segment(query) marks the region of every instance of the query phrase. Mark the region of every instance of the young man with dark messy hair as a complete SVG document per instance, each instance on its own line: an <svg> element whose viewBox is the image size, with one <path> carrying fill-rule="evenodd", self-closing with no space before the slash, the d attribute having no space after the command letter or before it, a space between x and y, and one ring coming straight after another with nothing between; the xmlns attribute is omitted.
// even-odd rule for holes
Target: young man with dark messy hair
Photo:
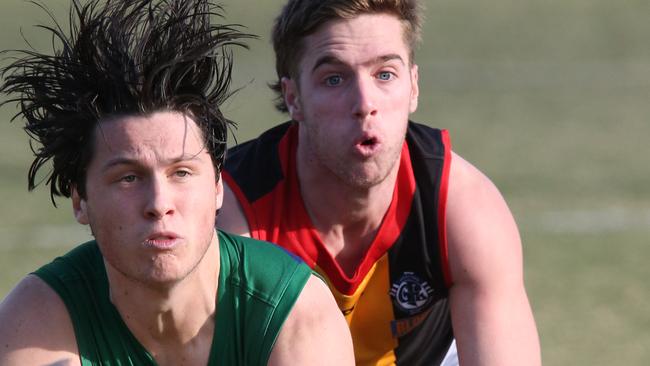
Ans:
<svg viewBox="0 0 650 366"><path fill-rule="evenodd" d="M221 15L220 8L204 0L148 0L90 1L72 0L69 34L57 24L48 28L59 42L52 55L29 50L18 52L18 58L4 70L1 91L13 97L6 103L18 102L27 133L38 143L29 173L29 189L34 189L43 166L53 163L47 180L52 196L70 197L77 222L90 226L94 240L81 245L24 278L0 305L0 365L350 365L353 361L350 334L330 292L302 261L271 244L216 231L213 225L223 200L222 169L229 122L218 109L228 95L232 63L229 48L250 37L235 26L213 24L212 20Z"/></svg>
<svg viewBox="0 0 650 366"><path fill-rule="evenodd" d="M409 121L409 115L416 110L419 98L418 69L413 54L421 32L421 8L417 0L289 0L276 20L272 34L278 80L272 87L278 92L280 110L287 111L292 120L228 151L224 177L225 183L224 213L218 225L234 232L278 243L301 257L326 278L350 327L358 365L539 365L540 353L536 327L523 283L521 243L513 217L497 188L477 169L452 151L448 132Z"/></svg>

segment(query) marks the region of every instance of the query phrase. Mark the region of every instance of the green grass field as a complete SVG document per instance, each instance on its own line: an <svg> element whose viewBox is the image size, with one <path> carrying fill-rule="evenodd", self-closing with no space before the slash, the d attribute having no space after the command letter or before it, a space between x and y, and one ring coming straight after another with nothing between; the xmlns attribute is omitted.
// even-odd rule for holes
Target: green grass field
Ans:
<svg viewBox="0 0 650 366"><path fill-rule="evenodd" d="M495 181L510 204L520 226L524 246L527 286L540 332L545 365L645 365L650 357L650 313L644 305L650 303L650 268L645 262L650 256L650 106L650 3L646 0L585 0L509 1L427 0L424 43L416 55L420 70L421 105L413 119L450 130L455 151L474 163ZM0 229L0 297L4 296L22 276L89 236L87 229L74 223L69 201L58 199L59 209L52 208L46 186L27 194L26 173L30 161L27 140L19 122L7 123L15 108L9 105L0 111L0 190L1 214ZM272 109L270 92L265 86L274 76L273 60L267 36L273 14L277 13L282 1L225 1L229 21L247 25L262 38L250 43L251 51L237 51L234 86L244 88L222 107L225 114L239 123L237 138L242 142L286 118ZM33 6L17 0L3 2L0 49L22 47L20 29L37 49L47 46L49 39L30 26L46 17ZM48 5L61 15L67 1L49 0Z"/></svg>

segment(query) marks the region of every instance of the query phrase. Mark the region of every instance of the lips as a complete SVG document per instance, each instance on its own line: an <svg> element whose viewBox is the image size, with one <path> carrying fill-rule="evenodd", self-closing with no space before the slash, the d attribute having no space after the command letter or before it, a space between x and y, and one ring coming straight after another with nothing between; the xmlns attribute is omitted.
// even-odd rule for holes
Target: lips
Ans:
<svg viewBox="0 0 650 366"><path fill-rule="evenodd" d="M177 245L179 241L179 236L172 232L160 232L149 235L142 243L147 247L158 249L170 249Z"/></svg>
<svg viewBox="0 0 650 366"><path fill-rule="evenodd" d="M355 151L363 157L368 158L375 154L378 150L380 145L379 138L369 134L365 134L354 142L354 147Z"/></svg>

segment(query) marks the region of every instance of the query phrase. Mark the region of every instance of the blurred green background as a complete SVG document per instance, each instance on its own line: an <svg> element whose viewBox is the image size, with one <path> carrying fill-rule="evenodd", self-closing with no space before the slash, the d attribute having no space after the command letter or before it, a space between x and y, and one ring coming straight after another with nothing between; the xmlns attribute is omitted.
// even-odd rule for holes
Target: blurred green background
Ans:
<svg viewBox="0 0 650 366"><path fill-rule="evenodd" d="M510 205L520 226L524 246L527 286L540 333L545 365L646 365L650 357L650 267L645 263L650 257L650 2L646 0L549 0L509 1L427 0L424 43L416 55L420 70L421 107L413 119L450 130L455 151L474 163L497 183ZM88 230L74 222L68 200L58 199L59 209L53 208L45 185L27 194L26 176L30 158L28 141L19 121L8 123L15 110L13 104L0 110L0 192L0 297L4 297L21 277L89 236ZM273 80L273 55L267 40L272 18L278 11L282 1L224 1L228 21L246 25L262 38L250 42L251 51L236 51L235 86L244 88L222 107L225 115L240 123L235 135L242 142L286 118L273 110L267 83ZM21 31L34 47L43 51L52 40L32 24L48 20L42 11L21 0L5 0L0 15L0 49L24 47ZM65 20L67 1L45 0L59 18Z"/></svg>

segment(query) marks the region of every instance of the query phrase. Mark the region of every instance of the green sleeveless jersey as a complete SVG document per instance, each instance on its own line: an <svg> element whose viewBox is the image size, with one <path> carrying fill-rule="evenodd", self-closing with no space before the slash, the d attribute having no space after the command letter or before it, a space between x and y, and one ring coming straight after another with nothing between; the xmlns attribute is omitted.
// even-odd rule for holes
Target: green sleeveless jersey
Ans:
<svg viewBox="0 0 650 366"><path fill-rule="evenodd" d="M208 365L266 365L276 338L284 322L311 273L308 266L275 245L218 231L221 265L217 292L215 328ZM103 259L95 240L81 245L34 272L39 277L55 290L65 303L73 324L82 365L156 365L155 360L130 331L109 299L109 287Z"/></svg>

